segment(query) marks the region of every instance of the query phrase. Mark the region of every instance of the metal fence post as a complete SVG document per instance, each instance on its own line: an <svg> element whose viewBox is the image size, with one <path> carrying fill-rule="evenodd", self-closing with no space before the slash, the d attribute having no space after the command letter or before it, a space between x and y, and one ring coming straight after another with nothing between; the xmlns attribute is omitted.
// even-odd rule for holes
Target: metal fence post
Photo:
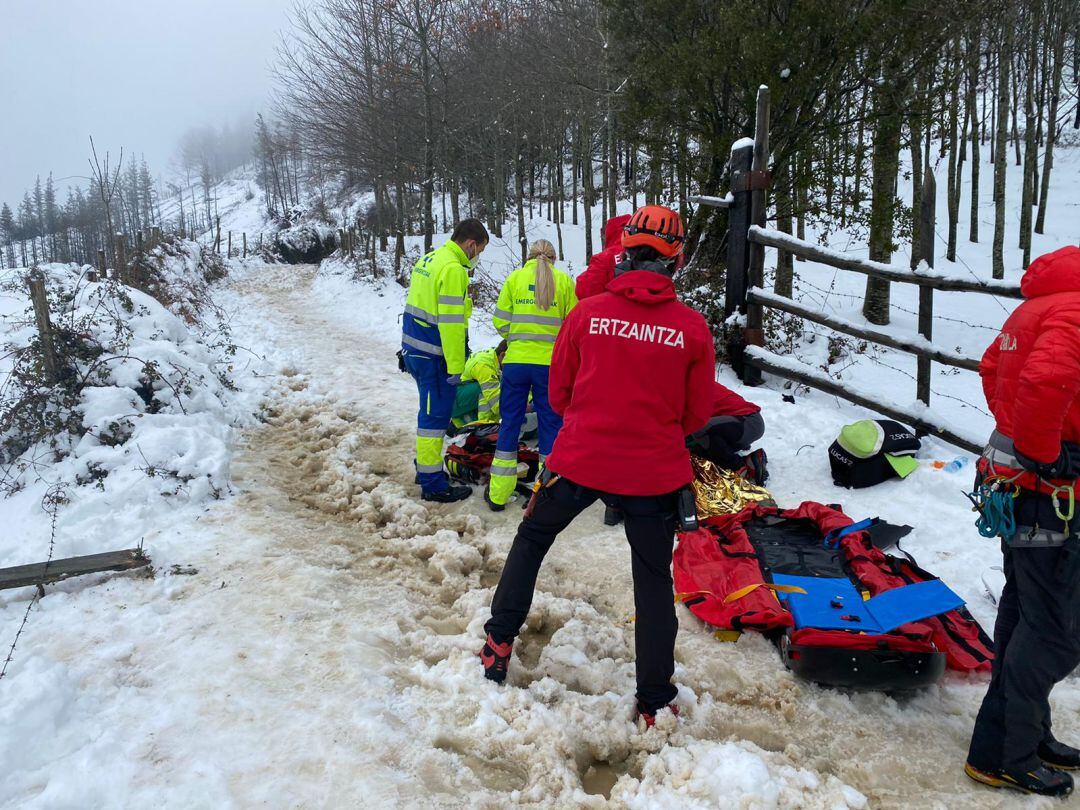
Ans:
<svg viewBox="0 0 1080 810"><path fill-rule="evenodd" d="M747 235L750 224L750 189L746 182L752 166L753 146L747 145L732 150L729 163L733 202L728 208L728 239L725 302L724 314L725 320L737 311L744 310L747 286L747 269L749 260Z"/></svg>
<svg viewBox="0 0 1080 810"><path fill-rule="evenodd" d="M766 222L766 198L768 183L770 98L768 86L762 86L758 88L753 162L750 176L751 196L751 223L764 228ZM764 346L763 311L759 304L747 305L746 312L745 346ZM764 246L751 241L749 249L748 282L751 287L764 287ZM749 385L759 385L762 381L760 368L748 365L743 369L743 382Z"/></svg>
<svg viewBox="0 0 1080 810"><path fill-rule="evenodd" d="M921 226L920 251L922 260L926 262L930 268L934 267L936 211L936 180L931 170L927 168L924 176L920 214ZM927 285L919 285L918 332L928 341L932 341L933 307L933 288ZM931 359L920 355L917 360L917 398L926 405L930 404Z"/></svg>

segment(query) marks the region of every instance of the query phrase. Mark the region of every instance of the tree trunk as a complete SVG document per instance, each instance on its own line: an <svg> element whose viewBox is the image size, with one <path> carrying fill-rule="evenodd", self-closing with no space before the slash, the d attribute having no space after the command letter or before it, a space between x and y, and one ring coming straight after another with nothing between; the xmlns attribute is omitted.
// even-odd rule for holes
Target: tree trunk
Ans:
<svg viewBox="0 0 1080 810"><path fill-rule="evenodd" d="M893 253L893 227L896 211L895 185L899 168L903 102L907 90L906 83L897 80L891 69L873 90L873 100L875 124L872 165L872 197L871 201L869 257L873 260L888 263ZM873 324L882 325L889 323L890 295L889 281L868 277L863 309L864 316Z"/></svg>
<svg viewBox="0 0 1080 810"><path fill-rule="evenodd" d="M777 228L780 232L791 235L793 231L791 171L784 169L776 173L775 182L775 199ZM793 256L789 251L777 251L777 264L774 282L774 293L789 298L793 298L793 277L794 273Z"/></svg>
<svg viewBox="0 0 1080 810"><path fill-rule="evenodd" d="M591 134L587 129L582 132L583 158L582 168L583 174L583 222L585 234L585 250L587 259L593 255L593 236L591 228L592 224L591 208L593 203L594 189L593 167L592 163L591 146L592 141Z"/></svg>
<svg viewBox="0 0 1080 810"><path fill-rule="evenodd" d="M949 96L948 127L948 144L949 152L947 186L947 204L948 226L946 259L952 262L956 261L957 226L959 213L958 186L959 163L958 158L958 130L959 82L958 60L951 60L950 69L953 75Z"/></svg>
<svg viewBox="0 0 1080 810"><path fill-rule="evenodd" d="M1053 75L1050 92L1050 101L1041 189L1035 233L1044 234L1047 205L1047 199L1055 145L1057 137L1057 121L1063 73L1065 34L1065 21L1060 21L1054 43L1053 60Z"/></svg>
<svg viewBox="0 0 1080 810"><path fill-rule="evenodd" d="M517 153L515 169L515 193L517 209L518 231L518 240L520 248L522 266L527 261L528 253L528 247L525 227L524 208L524 182L522 174L522 160L519 147Z"/></svg>
<svg viewBox="0 0 1080 810"><path fill-rule="evenodd" d="M1010 70L1013 49L1012 12L1011 3L1004 15L1002 40L998 57L997 112L994 177L995 227L992 256L992 274L995 279L1004 279L1005 200L1007 165L1007 143L1009 115Z"/></svg>
<svg viewBox="0 0 1080 810"><path fill-rule="evenodd" d="M610 184L608 190L608 209L609 217L616 217L617 201L619 182L617 141L615 135L615 117L609 99L608 133L608 162L610 166Z"/></svg>
<svg viewBox="0 0 1080 810"><path fill-rule="evenodd" d="M971 119L971 177L969 231L969 241L976 244L979 240L979 189L981 150L980 145L980 117L978 107L978 87L980 59L981 26L976 25L974 35L969 39L967 59L968 74L967 95L967 103L972 112Z"/></svg>
<svg viewBox="0 0 1080 810"><path fill-rule="evenodd" d="M921 117L917 114L909 116L910 144L912 175L912 208L913 214L910 254L911 258L910 263L912 271L917 267L921 256L922 220L918 213L921 209L921 204L923 192L923 166L924 162L923 153Z"/></svg>
<svg viewBox="0 0 1080 810"><path fill-rule="evenodd" d="M1038 54L1038 35L1035 21L1040 16L1039 9L1040 4L1037 0L1028 8L1032 19L1027 33L1029 37L1025 89L1025 125L1024 172L1020 213L1019 246L1023 251L1023 267L1026 269L1030 263L1032 238L1032 207L1038 146L1036 141L1035 98L1035 77Z"/></svg>

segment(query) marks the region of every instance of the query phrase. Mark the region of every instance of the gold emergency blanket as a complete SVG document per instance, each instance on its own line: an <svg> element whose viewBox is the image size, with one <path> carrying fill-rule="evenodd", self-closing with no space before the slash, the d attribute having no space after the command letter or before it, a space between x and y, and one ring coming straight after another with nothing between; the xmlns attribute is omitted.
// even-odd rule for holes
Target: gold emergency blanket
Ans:
<svg viewBox="0 0 1080 810"><path fill-rule="evenodd" d="M695 474L693 485L699 519L720 515L738 513L750 502L772 501L771 493L764 487L751 483L735 472L723 469L711 462L692 455L691 459Z"/></svg>

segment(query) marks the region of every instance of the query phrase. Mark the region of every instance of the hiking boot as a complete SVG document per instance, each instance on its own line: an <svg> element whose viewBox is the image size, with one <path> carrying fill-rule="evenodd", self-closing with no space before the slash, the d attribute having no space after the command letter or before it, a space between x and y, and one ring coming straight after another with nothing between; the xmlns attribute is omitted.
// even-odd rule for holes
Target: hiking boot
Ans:
<svg viewBox="0 0 1080 810"><path fill-rule="evenodd" d="M1053 738L1051 738L1038 746L1037 755L1042 762L1048 767L1060 770L1080 770L1080 750L1065 744Z"/></svg>
<svg viewBox="0 0 1080 810"><path fill-rule="evenodd" d="M505 680L512 649L512 640L502 644L495 642L492 636L488 634L484 646L479 654L485 671L485 678L500 684Z"/></svg>
<svg viewBox="0 0 1080 810"><path fill-rule="evenodd" d="M607 506L606 505L604 515L603 522L605 526L615 526L621 523L624 518L622 511L615 507Z"/></svg>
<svg viewBox="0 0 1080 810"><path fill-rule="evenodd" d="M422 491L421 496L421 500L440 503L454 503L468 498L472 493L471 488L467 486L455 485L451 484L447 489L433 492Z"/></svg>
<svg viewBox="0 0 1080 810"><path fill-rule="evenodd" d="M492 512L501 512L505 510L506 506L505 504L497 504L491 499L490 490L490 486L484 488L484 500Z"/></svg>
<svg viewBox="0 0 1080 810"><path fill-rule="evenodd" d="M760 448L742 457L743 465L736 471L747 480L762 487L768 481L767 460L767 456L764 450Z"/></svg>
<svg viewBox="0 0 1080 810"><path fill-rule="evenodd" d="M994 788L1009 788L1031 794L1055 797L1069 796L1073 789L1073 779L1071 775L1055 769L1043 766L1021 773L1008 773L1004 770L992 771L983 771L975 768L969 763L965 763L965 773L973 780Z"/></svg>
<svg viewBox="0 0 1080 810"><path fill-rule="evenodd" d="M650 712L644 709L642 704L639 701L638 706L639 717L645 722L646 729L651 728L655 725L657 714L665 709L669 709L674 716L679 717L679 708L676 704L672 703L660 709Z"/></svg>

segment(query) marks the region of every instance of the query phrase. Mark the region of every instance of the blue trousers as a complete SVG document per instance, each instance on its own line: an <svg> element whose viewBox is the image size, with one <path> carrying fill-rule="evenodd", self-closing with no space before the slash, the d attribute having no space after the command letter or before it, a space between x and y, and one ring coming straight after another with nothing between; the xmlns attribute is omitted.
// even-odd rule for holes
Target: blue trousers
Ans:
<svg viewBox="0 0 1080 810"><path fill-rule="evenodd" d="M440 357L430 357L425 355L406 353L403 358L407 369L416 382L419 395L416 441L416 466L420 485L424 492L439 492L448 489L449 482L443 466L442 451L443 439L451 421L456 394L455 387L449 383L445 361Z"/></svg>
<svg viewBox="0 0 1080 810"><path fill-rule="evenodd" d="M508 452L517 450L521 429L525 421L526 411L530 392L537 417L539 450L542 459L550 453L562 424L562 418L553 411L548 401L548 388L549 366L536 364L505 363L502 368L500 399L501 419L497 449Z"/></svg>

